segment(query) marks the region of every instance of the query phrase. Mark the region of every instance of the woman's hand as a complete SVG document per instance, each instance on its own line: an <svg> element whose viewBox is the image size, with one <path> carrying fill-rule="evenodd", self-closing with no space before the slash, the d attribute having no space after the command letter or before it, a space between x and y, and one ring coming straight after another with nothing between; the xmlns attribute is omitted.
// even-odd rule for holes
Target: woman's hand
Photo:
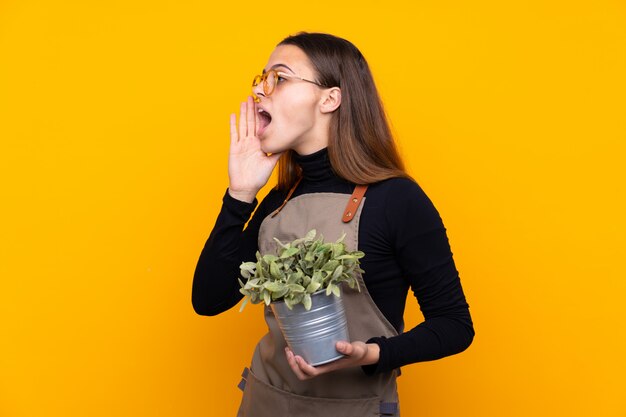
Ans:
<svg viewBox="0 0 626 417"><path fill-rule="evenodd" d="M256 124L258 116L253 98L248 97L246 102L241 103L238 129L235 113L230 115L230 144L228 170L229 174L229 192L232 197L247 202L252 202L258 192L267 182L281 154L273 154L269 156L261 150L260 140L256 135Z"/></svg>
<svg viewBox="0 0 626 417"><path fill-rule="evenodd" d="M288 363L293 371L300 380L306 380L325 373L344 368L373 364L378 362L380 350L378 344L372 343L368 344L358 341L352 343L342 341L336 343L336 349L347 357L345 357L330 363L316 367L310 365L300 356L295 355L289 348L285 348Z"/></svg>

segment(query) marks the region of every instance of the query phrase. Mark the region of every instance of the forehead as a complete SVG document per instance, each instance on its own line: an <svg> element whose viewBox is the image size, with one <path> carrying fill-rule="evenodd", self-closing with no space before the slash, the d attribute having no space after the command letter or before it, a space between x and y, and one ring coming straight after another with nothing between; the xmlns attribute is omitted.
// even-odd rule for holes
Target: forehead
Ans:
<svg viewBox="0 0 626 417"><path fill-rule="evenodd" d="M301 76L308 76L315 75L311 64L306 54L299 48L293 45L281 45L276 47L270 56L264 70L265 71L275 68L283 71L296 73ZM289 71L290 68L293 71Z"/></svg>

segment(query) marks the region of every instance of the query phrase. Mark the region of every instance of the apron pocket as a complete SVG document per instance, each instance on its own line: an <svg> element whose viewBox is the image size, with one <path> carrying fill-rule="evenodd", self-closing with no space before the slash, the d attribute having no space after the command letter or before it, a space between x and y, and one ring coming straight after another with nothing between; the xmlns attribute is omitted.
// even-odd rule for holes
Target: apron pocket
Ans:
<svg viewBox="0 0 626 417"><path fill-rule="evenodd" d="M289 404L285 397L284 392L258 379L249 368L246 374L242 400L236 417L276 417L289 416L288 408Z"/></svg>
<svg viewBox="0 0 626 417"><path fill-rule="evenodd" d="M291 397L289 405L289 416L306 417L327 417L331 416L352 417L373 417L380 416L380 399L375 397L352 399L336 399L307 397L290 394Z"/></svg>
<svg viewBox="0 0 626 417"><path fill-rule="evenodd" d="M380 416L381 399L377 396L371 397L348 399L341 399L301 396L281 390L266 383L257 378L252 371L249 371L241 405L237 417L329 417L333 416L350 417L370 417ZM336 388L340 390L341 386Z"/></svg>

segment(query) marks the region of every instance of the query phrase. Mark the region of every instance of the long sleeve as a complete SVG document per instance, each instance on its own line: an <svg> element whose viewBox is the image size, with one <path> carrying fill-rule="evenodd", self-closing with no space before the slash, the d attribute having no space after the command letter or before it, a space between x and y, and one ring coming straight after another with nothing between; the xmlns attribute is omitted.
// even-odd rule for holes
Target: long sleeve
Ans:
<svg viewBox="0 0 626 417"><path fill-rule="evenodd" d="M474 336L474 328L447 237L445 228L439 214L430 200L417 184L407 181L396 181L388 194L394 201L386 201L386 225L390 233L389 237L396 260L405 278L408 282L419 304L425 320L407 332L391 338L376 337L367 341L377 343L380 347L380 359L378 364L363 368L368 373L385 372L411 363L433 360L461 352L471 344Z"/></svg>
<svg viewBox="0 0 626 417"><path fill-rule="evenodd" d="M474 328L442 220L433 204L417 183L405 178L394 178L370 185L367 191L359 226L358 248L366 254L360 263L365 272L363 277L369 293L378 308L400 335L388 338L374 336L366 342L376 342L380 347L380 359L377 364L362 367L367 374L389 371L411 363L433 360L461 352L471 344L474 336ZM194 309L200 315L216 315L234 306L242 297L237 279L241 262L255 259L259 228L263 219L283 202L286 193L272 190L260 204L245 230L245 225L256 205L234 200L227 192L214 228L202 252L195 271L192 298ZM311 155L296 158L303 172L303 179L291 198L310 193L329 192L350 195L354 186L337 176L332 170L326 149ZM411 289L423 313L425 320L404 333L404 309L409 289Z"/></svg>
<svg viewBox="0 0 626 417"><path fill-rule="evenodd" d="M258 232L261 221L264 217L264 203L261 204L245 230L244 226L249 219L257 204L257 199L252 203L243 202L235 199L226 191L221 209L213 229L200 255L194 274L192 289L192 304L196 314L211 316L225 311L236 305L243 296L239 291L238 277L240 276L239 265L244 261L254 260L258 244Z"/></svg>

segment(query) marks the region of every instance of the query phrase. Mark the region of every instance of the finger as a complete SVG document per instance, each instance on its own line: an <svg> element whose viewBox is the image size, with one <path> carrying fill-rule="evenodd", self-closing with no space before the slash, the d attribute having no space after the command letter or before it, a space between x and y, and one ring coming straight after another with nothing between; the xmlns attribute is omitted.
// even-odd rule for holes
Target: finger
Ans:
<svg viewBox="0 0 626 417"><path fill-rule="evenodd" d="M254 135L257 136L257 129L260 125L260 116L256 102L254 104L255 126Z"/></svg>
<svg viewBox="0 0 626 417"><path fill-rule="evenodd" d="M230 118L230 142L231 146L235 145L237 143L238 139L238 135L236 121L236 115L235 113L231 113Z"/></svg>
<svg viewBox="0 0 626 417"><path fill-rule="evenodd" d="M292 370L299 380L305 380L310 378L302 372L296 360L296 358L292 351L288 348L285 348L286 358L287 356L287 361Z"/></svg>
<svg viewBox="0 0 626 417"><path fill-rule="evenodd" d="M247 136L246 127L246 110L247 102L242 102L240 106L239 125L239 141Z"/></svg>
<svg viewBox="0 0 626 417"><path fill-rule="evenodd" d="M255 105L253 99L249 96L247 100L247 131L246 136L255 136L256 132L255 125Z"/></svg>
<svg viewBox="0 0 626 417"><path fill-rule="evenodd" d="M301 372L307 376L307 378L313 377L319 375L319 373L318 369L309 364L300 356L295 355L295 360Z"/></svg>

